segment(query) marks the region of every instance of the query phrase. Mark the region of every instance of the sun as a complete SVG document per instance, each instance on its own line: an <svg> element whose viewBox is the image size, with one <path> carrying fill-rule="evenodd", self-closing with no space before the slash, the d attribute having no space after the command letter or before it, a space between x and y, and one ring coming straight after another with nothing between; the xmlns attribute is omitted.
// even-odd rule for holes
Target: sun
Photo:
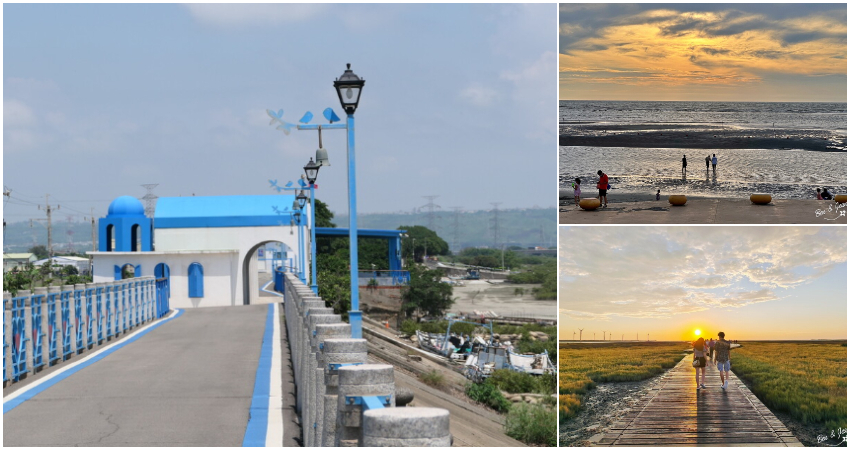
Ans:
<svg viewBox="0 0 850 450"><path fill-rule="evenodd" d="M694 333L696 336L700 336L701 335L701 331L700 329L696 329L694 332Z"/></svg>

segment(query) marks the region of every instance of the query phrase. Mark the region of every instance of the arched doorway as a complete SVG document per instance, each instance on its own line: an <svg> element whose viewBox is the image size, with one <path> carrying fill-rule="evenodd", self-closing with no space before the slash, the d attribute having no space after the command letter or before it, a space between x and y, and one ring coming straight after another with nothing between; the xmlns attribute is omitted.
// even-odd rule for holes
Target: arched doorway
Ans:
<svg viewBox="0 0 850 450"><path fill-rule="evenodd" d="M279 241L264 241L252 247L245 255L242 266L243 286L243 304L245 305L277 301L278 297L266 291L273 291L273 273L275 268L282 267L287 271L292 271L294 267L294 252L289 246Z"/></svg>

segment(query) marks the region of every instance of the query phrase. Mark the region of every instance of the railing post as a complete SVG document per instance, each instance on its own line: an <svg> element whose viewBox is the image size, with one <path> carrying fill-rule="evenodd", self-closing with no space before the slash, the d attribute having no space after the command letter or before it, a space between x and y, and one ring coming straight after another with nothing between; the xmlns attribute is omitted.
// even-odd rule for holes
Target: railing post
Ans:
<svg viewBox="0 0 850 450"><path fill-rule="evenodd" d="M324 375L325 392L324 396L323 423L321 442L323 447L331 447L336 446L337 420L339 385L339 368L351 365L365 364L367 360L367 341L363 339L354 339L347 337L345 338L331 338L325 339L322 352Z"/></svg>
<svg viewBox="0 0 850 450"><path fill-rule="evenodd" d="M304 435L305 439L309 446L315 446L314 439L315 435L314 428L317 421L318 397L316 397L318 380L316 371L317 369L317 353L319 352L317 336L318 334L317 325L322 324L337 324L341 323L341 316L333 313L332 308L327 308L321 307L308 309L307 315L309 336L308 353L304 369L306 384L304 388L306 399L306 414L302 414L304 423L307 424L307 431Z"/></svg>
<svg viewBox="0 0 850 450"><path fill-rule="evenodd" d="M85 289L85 284L76 284L74 291L74 301L73 305L74 311L73 315L74 319L75 341L75 350L77 354L82 353L84 345L83 335L84 337L83 310L83 300Z"/></svg>
<svg viewBox="0 0 850 450"><path fill-rule="evenodd" d="M94 285L88 282L85 286L85 305L86 327L86 345L89 350L94 346L94 331L95 325L93 319L94 318L93 309Z"/></svg>
<svg viewBox="0 0 850 450"><path fill-rule="evenodd" d="M12 299L12 373L13 381L19 381L27 372L27 366L29 355L31 355L29 339L27 336L27 319L25 311L26 302L31 294L30 290L18 290L18 296Z"/></svg>
<svg viewBox="0 0 850 450"><path fill-rule="evenodd" d="M73 326L71 308L74 290L74 285L63 285L60 294L60 307L61 313L60 317L61 325L62 347L62 361L66 360L71 357L73 351L72 344Z"/></svg>
<svg viewBox="0 0 850 450"><path fill-rule="evenodd" d="M97 341L98 345L102 343L104 339L103 308L103 289L102 285L98 283L99 284L95 284L95 294L96 300L95 304L96 310L95 319L96 317L97 331Z"/></svg>
<svg viewBox="0 0 850 450"><path fill-rule="evenodd" d="M9 381L9 377L7 367L7 361L12 362L11 354L12 344L11 329L7 330L7 326L12 323L11 305L12 297L10 293L4 291L3 296L3 378L4 384Z"/></svg>
<svg viewBox="0 0 850 450"><path fill-rule="evenodd" d="M441 408L406 407L405 408L378 409L366 411L363 415L362 435L361 446L368 447L452 447L450 428L449 411Z"/></svg>
<svg viewBox="0 0 850 450"><path fill-rule="evenodd" d="M46 314L44 314L46 307L47 287L39 287L34 289L34 294L31 298L30 303L30 327L32 347L31 372L34 374L41 370L45 363L46 345L45 335L46 323Z"/></svg>
<svg viewBox="0 0 850 450"><path fill-rule="evenodd" d="M61 339L61 328L57 319L60 317L60 305L61 291L59 286L48 286L47 309L47 325L48 337L47 364L50 366L54 365L60 357L59 343Z"/></svg>
<svg viewBox="0 0 850 450"><path fill-rule="evenodd" d="M339 368L339 380L337 436L336 447L348 447L359 446L362 435L362 420L363 406L356 403L356 397L379 396L388 397L387 406L393 407L395 403L395 390L393 366L384 364L362 364L364 365L347 366Z"/></svg>
<svg viewBox="0 0 850 450"><path fill-rule="evenodd" d="M325 426L324 418L326 386L325 377L325 369L326 365L323 351L325 347L324 343L327 339L342 338L346 338L350 336L351 328L349 324L342 323L341 320L334 323L317 323L315 326L315 346L314 351L316 356L316 360L312 370L315 372L314 379L314 383L315 391L314 395L315 401L315 410L312 429L313 433L312 441L314 446L322 446L323 434L323 430Z"/></svg>

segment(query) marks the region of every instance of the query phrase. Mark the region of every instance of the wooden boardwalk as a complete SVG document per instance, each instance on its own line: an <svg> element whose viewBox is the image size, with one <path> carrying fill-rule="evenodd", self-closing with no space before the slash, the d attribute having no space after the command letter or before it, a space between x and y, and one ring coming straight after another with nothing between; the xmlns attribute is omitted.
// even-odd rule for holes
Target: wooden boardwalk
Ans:
<svg viewBox="0 0 850 450"><path fill-rule="evenodd" d="M653 389L618 422L609 428L597 445L654 446L803 446L794 436L748 388L732 372L727 390L720 389L720 377L716 366L706 365L706 389L696 391L695 370L691 365L692 356L688 355L680 363L663 375L660 383Z"/></svg>

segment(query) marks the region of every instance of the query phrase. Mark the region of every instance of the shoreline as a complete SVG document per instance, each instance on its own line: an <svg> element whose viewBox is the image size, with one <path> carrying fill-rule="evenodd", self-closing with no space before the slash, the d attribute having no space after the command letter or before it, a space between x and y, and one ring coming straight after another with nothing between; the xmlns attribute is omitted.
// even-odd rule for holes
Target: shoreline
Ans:
<svg viewBox="0 0 850 450"><path fill-rule="evenodd" d="M786 130L775 132L764 130L722 130L688 129L682 126L676 127L685 129L646 130L646 126L597 126L595 127L582 127L580 133L565 133L563 127L559 139L559 146L604 147L654 148L709 149L756 149L785 150L794 149L824 152L846 152L846 137L838 141L829 139L827 131L797 130L793 132ZM580 131L573 128L568 131Z"/></svg>

